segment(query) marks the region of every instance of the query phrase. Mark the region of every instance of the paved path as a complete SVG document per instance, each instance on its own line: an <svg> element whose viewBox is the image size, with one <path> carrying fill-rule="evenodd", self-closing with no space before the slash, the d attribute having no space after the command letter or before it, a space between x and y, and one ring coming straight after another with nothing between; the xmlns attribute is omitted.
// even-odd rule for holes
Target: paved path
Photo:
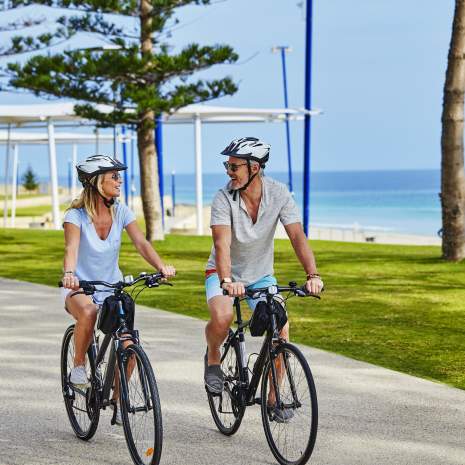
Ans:
<svg viewBox="0 0 465 465"><path fill-rule="evenodd" d="M465 392L314 349L302 348L313 369L319 396L320 423L316 447L310 463L317 465L465 465ZM77 440L70 429L62 401L59 377L59 354L62 335L70 320L63 310L58 290L48 287L0 279L0 465L131 464L121 429L110 426L110 412L102 412L99 428L93 440L87 443ZM163 464L247 465L275 463L263 434L259 408L249 408L239 432L232 437L224 437L214 428L202 384L203 322L165 312L138 307L136 319L142 335L144 345L154 365L162 401L164 436Z"/></svg>

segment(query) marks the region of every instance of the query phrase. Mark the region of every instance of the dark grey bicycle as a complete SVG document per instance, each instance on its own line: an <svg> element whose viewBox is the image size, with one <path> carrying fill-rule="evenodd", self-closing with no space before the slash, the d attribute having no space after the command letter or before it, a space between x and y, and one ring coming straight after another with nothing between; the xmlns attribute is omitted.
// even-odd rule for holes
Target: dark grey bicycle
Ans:
<svg viewBox="0 0 465 465"><path fill-rule="evenodd" d="M139 332L133 328L135 307L134 302L141 291L147 288L157 287L161 284L171 284L164 281L161 273L148 274L142 273L135 279L128 277L123 281L113 284L102 281L79 281L80 290L73 293L91 295L100 290L95 286L102 286L113 291L113 295L107 297L100 311L97 326L104 334L103 340L94 332L93 341L87 350L85 366L90 384L83 389L69 382L69 376L74 364L74 324L68 327L63 337L61 353L61 379L63 396L68 417L74 432L79 439L88 440L94 436L98 426L100 415L100 410L115 404L111 396L116 382L119 382L119 395L124 433L131 457L135 465L158 465L161 456L163 436L162 419L159 396L153 369L147 356L140 344ZM134 298L123 290L132 286L137 294ZM117 412L115 407L111 423L115 423Z"/></svg>
<svg viewBox="0 0 465 465"><path fill-rule="evenodd" d="M303 286L299 288L295 282L290 282L288 286L273 286L246 291L246 296L253 299L265 298L265 302L259 302L250 321L242 321L240 299L236 297L234 303L237 329L231 329L221 349L221 367L224 374L224 390L218 396L207 391L209 404L214 421L220 432L226 435L233 435L240 426L246 407L256 404L261 405L262 421L267 441L276 460L283 465L301 465L306 463L311 455L316 441L318 418L317 396L313 377L309 366L301 351L294 345L283 340L279 335L279 330L287 320L286 311L276 297L281 293L288 292L286 300L291 296L310 296ZM249 368L250 357L246 354L244 329L249 326L253 335L266 335L252 369ZM260 398L255 396L261 381Z"/></svg>

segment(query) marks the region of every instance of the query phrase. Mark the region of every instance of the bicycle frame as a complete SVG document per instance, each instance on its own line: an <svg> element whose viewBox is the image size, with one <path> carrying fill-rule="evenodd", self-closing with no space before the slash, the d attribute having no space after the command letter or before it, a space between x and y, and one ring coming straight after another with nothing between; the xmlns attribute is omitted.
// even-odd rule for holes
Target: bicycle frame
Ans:
<svg viewBox="0 0 465 465"><path fill-rule="evenodd" d="M256 393L267 361L276 359L276 348L285 341L280 337L277 326L273 296L267 295L267 305L270 310L271 323L271 327L267 332L259 354L252 371L252 378L249 383L249 371L245 347L245 340L244 329L249 322L244 323L242 319L240 304L240 299L236 297L234 300L234 306L237 318L235 322L238 326L237 330L231 334L226 343L226 348L221 361L223 361L232 345L232 341L235 339L239 342L240 360L238 360L240 371L240 380L241 402L248 406L256 404L260 404L261 400L255 398ZM277 403L281 404L279 392L279 384L275 364L271 363L272 382L275 392ZM284 360L287 373L291 380L291 389L294 397L294 401L298 403L295 392L294 382L286 360Z"/></svg>
<svg viewBox="0 0 465 465"><path fill-rule="evenodd" d="M113 403L110 397L115 375L115 369L118 365L121 384L121 397L129 412L131 409L128 398L128 379L124 365L126 361L124 353L124 342L131 341L135 344L139 344L139 332L136 330L132 330L127 327L124 313L120 301L119 328L114 333L106 334L99 349L98 347L98 340L94 334L92 345L92 349L95 362L95 371L94 388L99 394L100 406L104 409ZM110 353L104 379L100 370L100 366L104 358L109 346L110 346ZM144 393L146 394L146 387L144 382Z"/></svg>

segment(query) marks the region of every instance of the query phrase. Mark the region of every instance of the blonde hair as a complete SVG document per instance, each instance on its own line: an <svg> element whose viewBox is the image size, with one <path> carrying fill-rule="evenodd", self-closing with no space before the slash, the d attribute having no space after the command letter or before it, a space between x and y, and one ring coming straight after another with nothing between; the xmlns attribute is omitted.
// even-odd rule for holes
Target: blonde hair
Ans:
<svg viewBox="0 0 465 465"><path fill-rule="evenodd" d="M104 178L104 174L95 176L89 180L85 185L79 197L73 200L67 210L84 208L92 222L97 215L98 194L95 189L97 189L102 196L103 194L102 186ZM110 206L110 211L112 219L114 219L114 204Z"/></svg>

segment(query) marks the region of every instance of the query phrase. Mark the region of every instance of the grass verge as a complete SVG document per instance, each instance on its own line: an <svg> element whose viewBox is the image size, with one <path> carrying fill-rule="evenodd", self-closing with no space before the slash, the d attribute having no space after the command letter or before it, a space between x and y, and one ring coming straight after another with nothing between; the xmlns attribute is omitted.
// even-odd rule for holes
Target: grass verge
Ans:
<svg viewBox="0 0 465 465"><path fill-rule="evenodd" d="M312 245L327 289L321 301L310 299L292 299L289 304L292 340L418 376L442 382L465 389L465 263L455 264L441 261L439 247L397 246L314 241ZM154 244L165 261L176 266L178 274L173 288L164 287L143 292L138 303L204 319L208 317L204 291L204 269L211 245L210 237L180 236L167 236L165 241ZM63 234L59 231L38 231L5 229L0 232L0 276L55 286L61 275L63 251ZM276 276L281 283L290 280L303 281L304 275L288 241L278 239L275 244ZM120 259L121 270L126 274L135 274L149 268L124 235Z"/></svg>

